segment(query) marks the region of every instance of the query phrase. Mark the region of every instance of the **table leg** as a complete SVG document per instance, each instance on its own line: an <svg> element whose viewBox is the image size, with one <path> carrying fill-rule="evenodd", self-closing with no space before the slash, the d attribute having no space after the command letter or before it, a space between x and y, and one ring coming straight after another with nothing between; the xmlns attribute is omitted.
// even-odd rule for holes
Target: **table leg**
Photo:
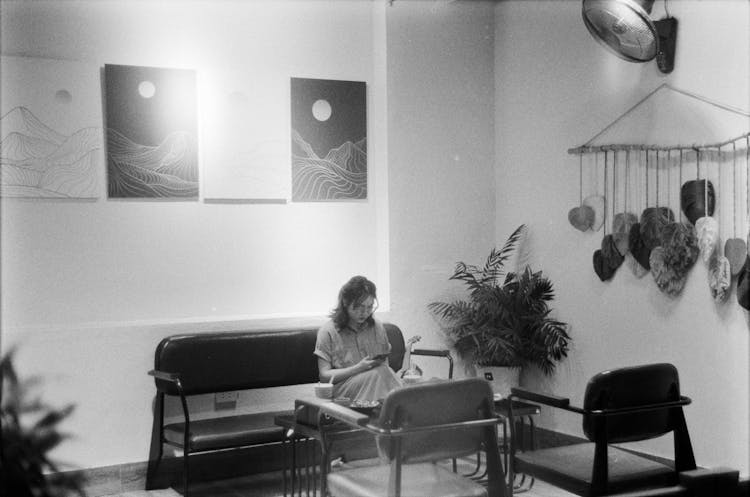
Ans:
<svg viewBox="0 0 750 497"><path fill-rule="evenodd" d="M283 497L287 497L287 475L288 447L289 441L285 435L282 439L282 477Z"/></svg>
<svg viewBox="0 0 750 497"><path fill-rule="evenodd" d="M519 444L518 449L522 451L526 450L525 437L524 433L526 428L526 424L525 420L528 420L529 428L529 448L533 450L535 446L534 433L534 423L532 415L524 416L519 417L520 427L517 431ZM513 486L513 493L523 493L529 491L533 487L535 480L533 477L523 474L514 475L511 483ZM516 484L516 478L520 476L520 481ZM528 486L526 486L527 476L528 478Z"/></svg>

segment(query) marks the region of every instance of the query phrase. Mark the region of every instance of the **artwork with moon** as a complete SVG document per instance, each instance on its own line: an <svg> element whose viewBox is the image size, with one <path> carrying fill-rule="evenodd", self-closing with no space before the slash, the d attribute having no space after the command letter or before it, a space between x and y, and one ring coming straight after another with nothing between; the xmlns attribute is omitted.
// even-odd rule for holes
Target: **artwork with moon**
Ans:
<svg viewBox="0 0 750 497"><path fill-rule="evenodd" d="M0 80L2 91L0 102L0 149L0 196L21 198L95 199L100 196L101 174L103 163L103 139L99 71L96 65L79 62L27 57L3 56L0 60Z"/></svg>
<svg viewBox="0 0 750 497"><path fill-rule="evenodd" d="M197 128L196 80L195 71L189 70L117 65L106 64L105 68L108 192L110 198L197 198L199 191Z"/></svg>
<svg viewBox="0 0 750 497"><path fill-rule="evenodd" d="M292 201L299 202L348 200L367 199L366 82L295 78L291 79Z"/></svg>

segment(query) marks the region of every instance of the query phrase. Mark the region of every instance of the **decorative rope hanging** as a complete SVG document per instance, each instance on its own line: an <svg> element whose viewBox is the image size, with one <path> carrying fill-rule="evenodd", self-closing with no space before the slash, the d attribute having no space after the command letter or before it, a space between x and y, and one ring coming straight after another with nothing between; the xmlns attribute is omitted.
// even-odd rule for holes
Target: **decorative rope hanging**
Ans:
<svg viewBox="0 0 750 497"><path fill-rule="evenodd" d="M741 194L737 192L737 168L736 143L733 143L732 152L732 237L725 242L724 249L724 255L727 259L730 267L731 276L738 276L742 269L747 257L747 242L742 238L738 238L737 233L737 199Z"/></svg>
<svg viewBox="0 0 750 497"><path fill-rule="evenodd" d="M604 215L603 220L604 232L604 236L608 235L607 234L607 213L608 175L608 169L607 150L604 153L604 190L603 188L604 196L603 194L604 200Z"/></svg>
<svg viewBox="0 0 750 497"><path fill-rule="evenodd" d="M749 132L732 139L719 143L697 144L677 144L666 146L649 146L641 144L614 144L595 146L591 145L594 141L617 124L633 113L637 109L661 90L666 88L674 92L691 98L730 113L746 117L750 117L750 113L744 110L733 107L697 94L676 88L667 83L663 83L657 87L596 134L583 145L579 147L573 148L568 150L569 153L578 153L582 151L588 153L606 150L648 149L655 150L671 150L703 148L715 148L720 145L725 145L730 143L750 134Z"/></svg>
<svg viewBox="0 0 750 497"><path fill-rule="evenodd" d="M706 166L705 188L703 188L704 202L704 215L695 221L695 226L701 253L704 262L708 263L718 243L719 231L718 223L709 213L709 196L709 189L708 166ZM701 150L697 150L697 155L698 175L700 179Z"/></svg>
<svg viewBox="0 0 750 497"><path fill-rule="evenodd" d="M625 212L628 212L629 193L630 171L630 152L628 149L626 152L626 156L625 187L625 201L624 208Z"/></svg>
<svg viewBox="0 0 750 497"><path fill-rule="evenodd" d="M656 158L655 171L656 205L657 209L660 205L660 201L659 194L660 190L659 185L659 151L656 149L655 154Z"/></svg>
<svg viewBox="0 0 750 497"><path fill-rule="evenodd" d="M582 153L580 154L579 155L579 205L582 204L583 200L583 181L582 177L583 173L583 153Z"/></svg>

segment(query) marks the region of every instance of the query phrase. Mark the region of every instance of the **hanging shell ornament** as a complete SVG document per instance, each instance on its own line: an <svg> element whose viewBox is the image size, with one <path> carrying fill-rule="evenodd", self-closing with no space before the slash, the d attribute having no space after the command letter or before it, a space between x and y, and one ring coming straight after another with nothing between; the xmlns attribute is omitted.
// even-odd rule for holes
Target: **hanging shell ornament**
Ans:
<svg viewBox="0 0 750 497"><path fill-rule="evenodd" d="M709 285L713 299L718 303L723 302L726 298L729 292L731 284L731 279L730 264L728 259L724 256L717 253L710 259L708 273L709 281Z"/></svg>
<svg viewBox="0 0 750 497"><path fill-rule="evenodd" d="M702 217L695 221L696 232L698 239L698 244L703 262L708 263L713 254L718 246L719 240L719 229L718 222L712 217Z"/></svg>
<svg viewBox="0 0 750 497"><path fill-rule="evenodd" d="M583 200L582 205L593 210L594 215L590 230L594 231L599 231L602 227L604 222L605 208L605 198L601 195L590 195Z"/></svg>
<svg viewBox="0 0 750 497"><path fill-rule="evenodd" d="M687 275L666 264L664 257L664 249L660 246L656 246L651 252L649 260L650 264L650 271L658 288L666 294L672 297L678 296L682 291L685 285Z"/></svg>
<svg viewBox="0 0 750 497"><path fill-rule="evenodd" d="M662 244L664 262L680 274L686 275L696 262L700 252L697 235L695 229L692 225L685 223L669 223L662 231Z"/></svg>
<svg viewBox="0 0 750 497"><path fill-rule="evenodd" d="M602 251L603 250L599 249L594 252L592 261L593 263L594 270L597 275L602 282L606 281L612 278L615 273L617 268L614 268L610 266L608 261L603 257Z"/></svg>
<svg viewBox="0 0 750 497"><path fill-rule="evenodd" d="M713 215L715 206L715 193L713 184L709 180L703 179L686 181L681 188L681 206L683 213L693 225L701 217Z"/></svg>
<svg viewBox="0 0 750 497"><path fill-rule="evenodd" d="M748 256L746 260L742 271L741 271L737 281L737 299L740 306L747 310L750 310L750 256Z"/></svg>
<svg viewBox="0 0 750 497"><path fill-rule="evenodd" d="M596 217L593 209L588 205L581 205L581 206L572 208L568 213L568 219L571 225L580 231L584 232L592 228Z"/></svg>
<svg viewBox="0 0 750 497"><path fill-rule="evenodd" d="M622 264L624 257L619 251L616 246L616 242L611 234L603 237L601 245L601 250L602 256L611 269L616 270Z"/></svg>
<svg viewBox="0 0 750 497"><path fill-rule="evenodd" d="M661 234L664 227L670 223L674 222L675 217L673 211L667 207L648 207L642 212L640 220L640 235L644 245L651 249L661 245Z"/></svg>
<svg viewBox="0 0 750 497"><path fill-rule="evenodd" d="M730 271L732 276L738 276L743 267L746 258L748 254L746 241L739 238L731 238L725 242L724 251L724 256L728 259L730 266Z"/></svg>
<svg viewBox="0 0 750 497"><path fill-rule="evenodd" d="M631 266L632 271L637 277L641 277L648 273L650 266L649 260L651 249L645 246L640 235L640 223L636 223L631 228L629 235L629 250L636 264Z"/></svg>
<svg viewBox="0 0 750 497"><path fill-rule="evenodd" d="M612 236L614 240L616 248L621 255L624 256L629 252L629 245L630 231L633 225L638 224L638 219L634 213L623 212L615 215L613 219L613 231Z"/></svg>

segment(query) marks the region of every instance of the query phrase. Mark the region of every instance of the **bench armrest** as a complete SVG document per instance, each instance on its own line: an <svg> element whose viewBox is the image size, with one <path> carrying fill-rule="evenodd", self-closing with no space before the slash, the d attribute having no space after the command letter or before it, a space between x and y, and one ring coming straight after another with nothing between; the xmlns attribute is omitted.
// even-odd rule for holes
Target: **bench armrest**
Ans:
<svg viewBox="0 0 750 497"><path fill-rule="evenodd" d="M453 374L454 364L453 358L449 350L445 349L413 349L411 353L413 355L425 356L438 357L442 357L448 360L449 363L448 378L451 379L453 378Z"/></svg>
<svg viewBox="0 0 750 497"><path fill-rule="evenodd" d="M174 383L178 383L180 379L179 374L174 373L170 373L157 370L149 370L148 374L160 380L168 381Z"/></svg>

